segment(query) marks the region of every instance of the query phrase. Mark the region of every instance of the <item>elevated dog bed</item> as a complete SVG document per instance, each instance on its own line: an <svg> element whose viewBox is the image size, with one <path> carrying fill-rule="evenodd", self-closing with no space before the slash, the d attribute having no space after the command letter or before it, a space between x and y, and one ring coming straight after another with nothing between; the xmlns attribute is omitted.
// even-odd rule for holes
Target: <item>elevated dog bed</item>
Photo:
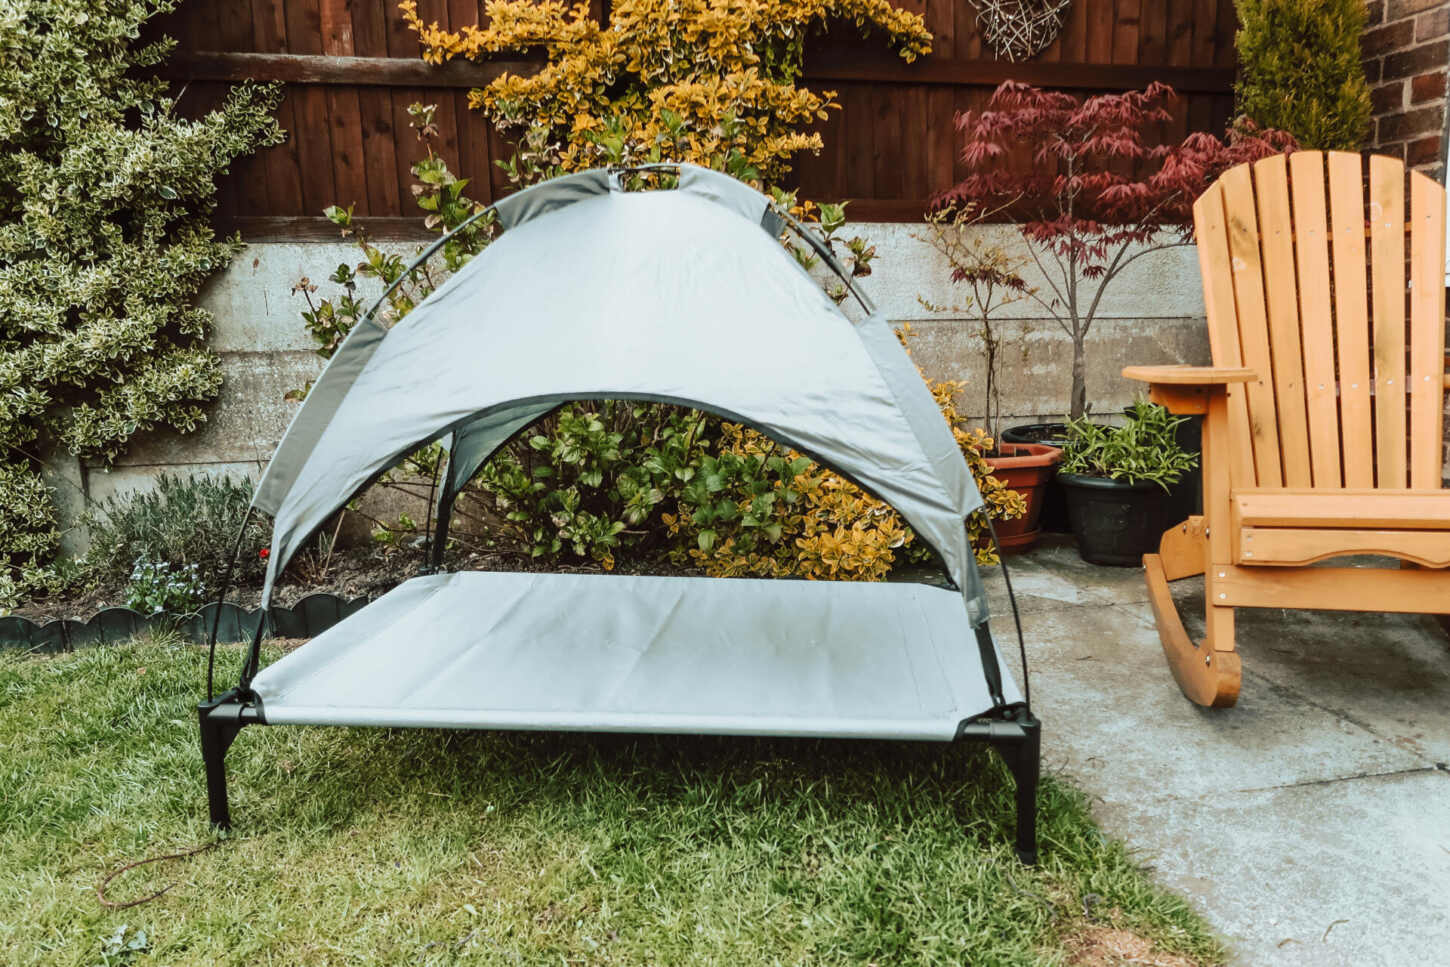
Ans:
<svg viewBox="0 0 1450 967"><path fill-rule="evenodd" d="M463 572L415 577L258 674L251 684L269 724L558 729L951 740L962 720L993 704L958 592L916 584L480 572Z"/></svg>
<svg viewBox="0 0 1450 967"><path fill-rule="evenodd" d="M199 706L213 822L229 825L223 756L238 730L247 723L736 734L951 741L963 737L987 740L1005 755L1018 784L1018 852L1034 858L1039 729L994 645L965 523L983 504L950 430L892 331L816 237L775 213L763 195L725 176L683 164L657 169L675 188L624 192L618 172L592 171L559 178L506 198L493 208L504 233L390 330L371 312L350 334L306 398L260 482L252 507L275 518L263 606L282 567L313 531L372 480L418 447L440 440L450 451L437 502L438 526L425 570L269 667L260 669L260 628L235 689ZM629 399L681 403L740 421L836 470L891 504L938 555L952 585L480 572L439 573L454 496L501 445L566 400ZM777 241L783 229L795 231L857 297L865 318L849 320Z"/></svg>

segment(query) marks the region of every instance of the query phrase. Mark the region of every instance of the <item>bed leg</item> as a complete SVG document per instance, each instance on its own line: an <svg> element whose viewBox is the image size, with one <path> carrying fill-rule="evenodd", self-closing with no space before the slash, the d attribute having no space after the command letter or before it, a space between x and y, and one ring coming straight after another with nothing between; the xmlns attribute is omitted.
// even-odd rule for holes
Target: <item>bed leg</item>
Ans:
<svg viewBox="0 0 1450 967"><path fill-rule="evenodd" d="M996 746L1014 776L1016 788L1016 852L1020 861L1026 865L1035 865L1038 857L1036 832L1037 806L1037 795L1040 773L1040 722L1026 711L1019 713L1020 736Z"/></svg>
<svg viewBox="0 0 1450 967"><path fill-rule="evenodd" d="M1036 810L1040 768L1040 721L1024 708L995 712L961 723L957 737L985 741L997 752L1013 775L1016 789L1016 854L1024 865L1035 865L1037 861Z"/></svg>
<svg viewBox="0 0 1450 967"><path fill-rule="evenodd" d="M245 708L238 700L235 692L229 692L197 706L200 731L200 741L206 777L210 821L213 827L223 830L231 829L226 781L225 756L236 736L247 723L242 714Z"/></svg>

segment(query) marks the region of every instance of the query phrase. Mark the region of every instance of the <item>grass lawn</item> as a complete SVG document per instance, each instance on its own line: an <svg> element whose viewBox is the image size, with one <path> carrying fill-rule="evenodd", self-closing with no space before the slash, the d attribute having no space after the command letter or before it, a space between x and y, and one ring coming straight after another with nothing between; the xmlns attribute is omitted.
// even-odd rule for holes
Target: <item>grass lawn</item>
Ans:
<svg viewBox="0 0 1450 967"><path fill-rule="evenodd" d="M1048 776L1041 799L1041 866L1020 867L1011 852L1012 782L994 756L967 746L669 737L258 727L244 729L228 756L235 832L215 850L126 872L108 887L112 900L138 898L174 881L165 896L127 910L105 910L94 892L103 875L133 860L183 849L210 839L194 708L204 679L205 651L157 638L55 657L0 656L0 956L5 964L101 965L103 941L123 926L146 934L146 950L110 957L111 964L974 964L1211 964L1223 957L1218 943L1183 901L1149 883L1120 846L1101 837L1077 792ZM1053 722L1047 722L1043 742L1051 757ZM228 681L239 655L224 655Z"/></svg>

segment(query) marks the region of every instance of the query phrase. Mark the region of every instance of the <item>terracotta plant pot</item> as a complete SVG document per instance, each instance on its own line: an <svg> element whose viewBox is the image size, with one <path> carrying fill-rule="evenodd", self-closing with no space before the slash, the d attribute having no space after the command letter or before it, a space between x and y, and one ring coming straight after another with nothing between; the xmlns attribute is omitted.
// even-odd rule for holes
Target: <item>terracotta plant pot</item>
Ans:
<svg viewBox="0 0 1450 967"><path fill-rule="evenodd" d="M1027 510L1023 516L1013 520L1001 521L994 524L999 545L1003 551L1024 550L1036 542L1040 533L1039 523L1047 485L1052 477L1063 452L1058 448L1044 444L1026 443L1003 443L1000 447L1001 455L986 458L995 476L1003 480L1009 488L1021 494L1026 502Z"/></svg>

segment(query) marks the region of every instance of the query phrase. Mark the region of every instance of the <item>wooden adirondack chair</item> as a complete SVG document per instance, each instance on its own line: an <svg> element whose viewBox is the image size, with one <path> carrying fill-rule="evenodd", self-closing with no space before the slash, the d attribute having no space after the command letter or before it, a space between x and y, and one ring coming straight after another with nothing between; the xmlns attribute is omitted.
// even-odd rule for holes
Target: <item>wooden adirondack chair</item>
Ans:
<svg viewBox="0 0 1450 967"><path fill-rule="evenodd" d="M1204 706L1231 706L1239 695L1241 666L1234 639L1235 608L1260 607L1431 613L1450 612L1450 492L1442 487L1443 416L1450 363L1445 341L1445 191L1422 173L1408 177L1400 160L1376 156L1365 165L1357 153L1302 151L1231 168L1196 202L1194 216L1213 367L1127 367L1124 376L1150 384L1150 397L1177 413L1204 415L1203 512L1163 534L1159 553L1144 556L1146 577L1163 648L1183 693ZM1206 640L1191 642L1170 596L1167 582L1205 573ZM1400 558L1401 569L1308 567L1313 563L1352 553Z"/></svg>

